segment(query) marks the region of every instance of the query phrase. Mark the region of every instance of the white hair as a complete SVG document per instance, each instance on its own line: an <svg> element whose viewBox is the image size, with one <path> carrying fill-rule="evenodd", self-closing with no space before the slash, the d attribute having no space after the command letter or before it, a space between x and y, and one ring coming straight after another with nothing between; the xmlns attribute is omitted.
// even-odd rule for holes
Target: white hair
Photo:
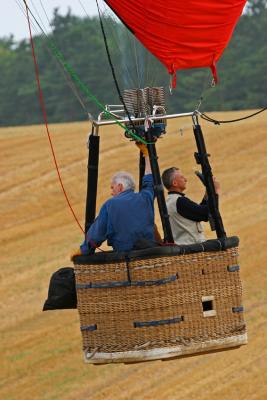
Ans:
<svg viewBox="0 0 267 400"><path fill-rule="evenodd" d="M112 176L112 182L116 183L117 184L122 184L125 192L126 189L127 190L132 189L130 190L135 190L135 181L133 177L130 173L122 171L119 172Z"/></svg>

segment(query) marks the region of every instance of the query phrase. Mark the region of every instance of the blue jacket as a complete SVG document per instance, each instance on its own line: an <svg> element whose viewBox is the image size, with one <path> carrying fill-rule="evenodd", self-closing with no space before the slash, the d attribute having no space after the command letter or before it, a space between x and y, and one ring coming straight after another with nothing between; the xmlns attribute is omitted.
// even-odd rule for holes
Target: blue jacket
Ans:
<svg viewBox="0 0 267 400"><path fill-rule="evenodd" d="M107 239L108 245L112 246L114 250L119 252L131 250L134 246L135 242L140 239L154 240L154 196L153 179L152 174L148 174L143 177L141 192L136 193L132 190L127 190L106 201L101 208L98 216L87 232L86 239L80 247L83 254L89 254L91 249L102 244Z"/></svg>

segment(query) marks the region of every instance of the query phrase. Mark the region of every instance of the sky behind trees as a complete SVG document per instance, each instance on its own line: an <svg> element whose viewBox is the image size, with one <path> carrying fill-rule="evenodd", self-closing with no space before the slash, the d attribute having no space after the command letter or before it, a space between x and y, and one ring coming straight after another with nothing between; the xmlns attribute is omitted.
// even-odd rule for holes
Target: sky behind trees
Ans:
<svg viewBox="0 0 267 400"><path fill-rule="evenodd" d="M71 7L72 14L84 17L86 16L85 12L91 16L97 14L96 0L28 0L28 6L33 11L36 16L39 14L47 27L49 26L46 15L47 14L49 20L52 20L53 10L57 7L59 7L60 14L66 14L68 7ZM1 0L0 27L0 37L10 36L10 33L14 35L15 40L20 40L28 37L28 28L26 19L24 2L21 0L11 0L5 1ZM44 13L43 7L45 11Z"/></svg>

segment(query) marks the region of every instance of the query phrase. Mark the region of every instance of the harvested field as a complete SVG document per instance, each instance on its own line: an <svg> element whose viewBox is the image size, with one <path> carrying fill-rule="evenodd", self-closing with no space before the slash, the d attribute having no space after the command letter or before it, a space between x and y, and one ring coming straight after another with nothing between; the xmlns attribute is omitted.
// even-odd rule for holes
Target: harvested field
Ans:
<svg viewBox="0 0 267 400"><path fill-rule="evenodd" d="M0 128L1 152L0 166L1 258L1 377L0 398L4 400L79 400L83 399L134 400L265 400L267 396L267 298L266 294L267 278L266 260L267 256L267 137L266 133L267 113L262 113L256 117L233 124L214 126L203 121L202 125L214 174L221 183L222 191L220 202L221 210L227 234L240 236L240 261L244 292L244 303L248 328L249 344L237 350L164 362L159 361L141 364L94 366L83 364L78 315L77 310L42 312L42 306L47 294L48 283L52 272L61 267L70 265L69 256L82 240L82 234L67 206L59 185L44 127L40 126ZM86 142L89 127L87 123L51 124L50 129L63 182L79 221L83 225L86 188L87 155ZM204 190L193 172L196 168L194 157L195 147L190 119L170 120L166 137L158 141L159 160L161 169L175 165L181 167L188 180L187 195L199 202ZM137 177L138 151L132 142L126 141L119 126L101 130L101 148L98 208L110 194L110 176L118 170L128 170ZM244 116L246 112L213 113L218 119L230 119ZM207 236L214 237L207 229ZM179 129L184 129L181 137Z"/></svg>

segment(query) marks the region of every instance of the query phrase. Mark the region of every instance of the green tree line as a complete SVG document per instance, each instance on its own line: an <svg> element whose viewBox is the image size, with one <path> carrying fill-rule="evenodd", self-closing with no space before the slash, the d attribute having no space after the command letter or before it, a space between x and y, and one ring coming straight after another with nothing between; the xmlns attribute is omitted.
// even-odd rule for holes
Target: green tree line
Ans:
<svg viewBox="0 0 267 400"><path fill-rule="evenodd" d="M48 35L41 34L34 36L34 40L39 69L41 83L47 111L48 121L57 122L85 120L89 111L95 117L101 110L78 88L74 89L72 81L60 65L51 51L48 43L53 43L64 56L66 61L102 104L120 104L108 61L98 18L82 18L72 15L70 11L65 15L61 15L55 9L52 24L52 32ZM248 5L246 13L241 17L229 45L218 64L219 85L210 88L211 74L207 69L177 71L177 88L172 95L167 94L168 113L193 111L202 97L202 111L247 109L265 107L267 103L266 97L267 81L267 30L267 12L265 0L252 0ZM30 42L26 39L16 43L12 36L0 39L0 126L20 125L42 123L42 118L39 102ZM129 76L135 74L145 76L143 84L168 87L169 78L164 67L139 45L133 44L131 36L119 22L107 17L103 21L107 36L110 52L120 88L134 87L134 80L130 81ZM153 79L149 80L149 68Z"/></svg>

